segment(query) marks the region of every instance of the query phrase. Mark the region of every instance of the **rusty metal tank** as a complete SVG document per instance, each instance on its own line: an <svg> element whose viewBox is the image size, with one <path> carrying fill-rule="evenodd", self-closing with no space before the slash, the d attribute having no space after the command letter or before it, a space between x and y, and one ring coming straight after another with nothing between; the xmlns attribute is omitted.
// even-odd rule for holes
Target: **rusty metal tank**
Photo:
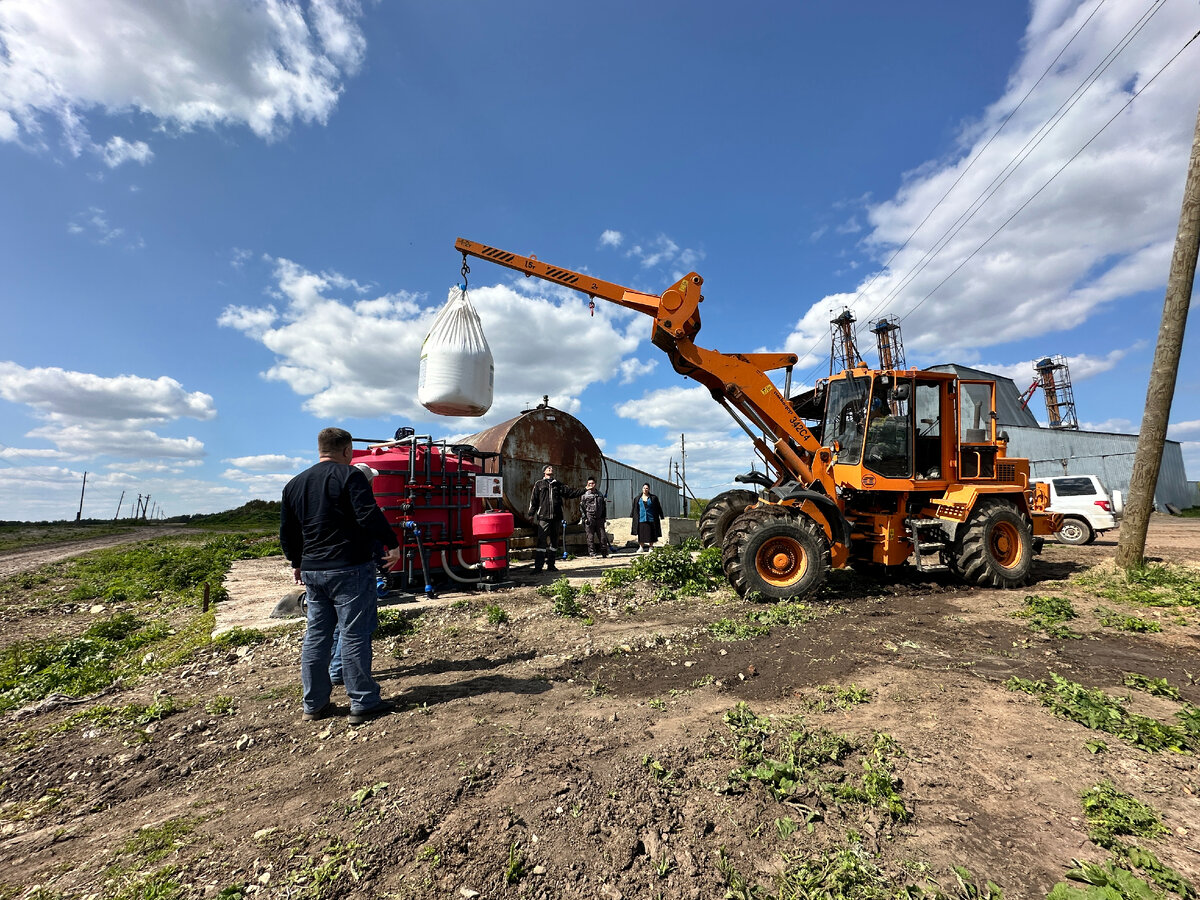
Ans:
<svg viewBox="0 0 1200 900"><path fill-rule="evenodd" d="M471 445L480 451L499 454L503 479L503 504L522 524L531 525L526 513L534 483L542 478L542 469L547 463L554 466L556 479L568 487L582 489L590 476L600 481L604 477L602 453L594 438L581 421L562 411L543 405L458 442ZM578 500L569 499L564 502L564 517L569 524L579 521ZM488 459L484 464L485 473L497 472L497 459Z"/></svg>

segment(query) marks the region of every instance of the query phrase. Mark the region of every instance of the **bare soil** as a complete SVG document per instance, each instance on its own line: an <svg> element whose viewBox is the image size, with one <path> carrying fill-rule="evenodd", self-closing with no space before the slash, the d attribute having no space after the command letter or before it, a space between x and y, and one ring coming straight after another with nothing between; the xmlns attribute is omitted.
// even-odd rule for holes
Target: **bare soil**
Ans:
<svg viewBox="0 0 1200 900"><path fill-rule="evenodd" d="M1157 809L1170 833L1145 845L1185 877L1200 883L1200 775L1190 754L1144 752L1117 738L1053 716L1029 696L1005 688L1008 677L1045 678L1049 672L1131 699L1131 708L1166 721L1179 704L1122 687L1126 671L1167 679L1192 704L1200 704L1200 614L1122 608L1162 624L1162 633L1132 634L1102 627L1092 612L1100 602L1070 578L1112 560L1115 532L1084 548L1047 543L1028 591L986 591L911 572L891 583L838 572L811 621L748 640L715 641L707 626L758 609L727 591L653 603L648 595L599 594L588 622L554 615L553 601L534 590L550 580L518 566L515 589L489 594L451 594L423 603L414 633L375 639L375 670L383 688L403 709L359 728L348 727L344 693L332 719L302 723L298 697L299 624L285 627L266 642L236 651L206 650L185 664L102 698L105 704L147 703L165 691L183 710L142 729L77 726L54 733L77 706L2 721L0 896L84 897L151 896L143 880L157 871L189 897L215 897L235 884L260 897L717 898L725 896L722 856L747 879L767 886L786 861L850 843L871 854L896 883L952 882L955 864L1002 886L1006 898L1043 897L1075 858L1101 860L1107 855L1088 839L1079 794L1103 779ZM739 763L724 715L742 700L761 716L792 717L866 741L885 731L903 752L892 759L911 821L891 825L879 809L809 796L800 807L728 776ZM1013 616L1029 593L1072 599L1082 640L1049 639ZM1163 560L1200 567L1200 520L1154 517L1146 552ZM272 606L287 576L279 559L258 562L266 588L244 567L234 571L230 593ZM822 686L867 688L870 701L844 709L828 703ZM563 572L575 585L603 574L596 560L575 560ZM176 829L157 859L138 839L163 833ZM501 606L509 621L488 625L487 606ZM786 836L776 821L791 818L802 826ZM49 609L42 616L87 616L87 612ZM1085 744L1098 739L1109 751L1093 753ZM807 831L805 809L820 812Z"/></svg>

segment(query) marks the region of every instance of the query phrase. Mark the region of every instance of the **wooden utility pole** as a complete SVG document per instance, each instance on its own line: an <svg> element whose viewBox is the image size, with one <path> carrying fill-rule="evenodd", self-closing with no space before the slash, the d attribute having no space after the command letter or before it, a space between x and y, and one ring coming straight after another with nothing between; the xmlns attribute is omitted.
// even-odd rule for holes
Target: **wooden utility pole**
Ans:
<svg viewBox="0 0 1200 900"><path fill-rule="evenodd" d="M79 509L75 521L80 522L81 518L85 489L86 491L86 481L88 473L86 470L83 475L83 479Z"/></svg>
<svg viewBox="0 0 1200 900"><path fill-rule="evenodd" d="M681 473L680 480L684 487L684 501L685 509L684 513L686 518L690 512L689 502L687 497L686 478L686 454L685 435L681 432Z"/></svg>
<svg viewBox="0 0 1200 900"><path fill-rule="evenodd" d="M123 499L125 494L125 490L123 490L119 500L118 506L113 521L117 521L119 517L120 510L123 503Z"/></svg>
<svg viewBox="0 0 1200 900"><path fill-rule="evenodd" d="M1160 468L1175 386L1200 245L1200 110L1198 110L1179 223L1167 286L1161 323L1147 392L1147 396L1120 535L1116 560L1118 566L1128 570L1143 566L1147 528Z"/></svg>

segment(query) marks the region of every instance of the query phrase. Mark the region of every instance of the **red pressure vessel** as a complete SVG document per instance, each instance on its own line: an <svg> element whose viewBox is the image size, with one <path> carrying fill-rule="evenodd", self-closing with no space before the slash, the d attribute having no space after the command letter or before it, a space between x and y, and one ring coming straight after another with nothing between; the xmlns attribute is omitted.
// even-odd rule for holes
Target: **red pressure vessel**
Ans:
<svg viewBox="0 0 1200 900"><path fill-rule="evenodd" d="M492 510L474 516L472 520L472 531L479 542L479 554L485 570L501 570L508 567L507 550L507 540L514 532L514 519L512 513L506 510Z"/></svg>

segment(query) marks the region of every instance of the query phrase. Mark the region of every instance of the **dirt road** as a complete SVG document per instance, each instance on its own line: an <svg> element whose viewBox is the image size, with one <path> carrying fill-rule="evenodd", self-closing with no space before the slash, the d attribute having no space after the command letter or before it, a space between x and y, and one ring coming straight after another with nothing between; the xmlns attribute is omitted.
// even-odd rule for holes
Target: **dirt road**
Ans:
<svg viewBox="0 0 1200 900"><path fill-rule="evenodd" d="M933 577L881 582L837 573L830 594L793 622L741 640L716 640L714 622L747 623L764 610L723 590L695 598L657 597L654 590L624 588L583 598L587 618L558 617L526 569L515 571L526 585L505 594L452 597L416 618L411 633L390 625L375 639L375 667L385 694L399 698L405 710L355 730L346 726L346 697L336 694L338 716L315 724L300 722L297 683L298 627L240 651L210 651L102 700L113 707L171 694L183 710L151 725L120 728L66 722L72 709L5 724L0 882L24 897L35 884L59 896L534 898L751 898L753 884L777 893L777 877L829 857L874 879L860 893L938 881L952 898L953 865L1000 884L1006 899L1043 897L1076 858L1102 860L1108 855L1089 839L1080 793L1105 780L1158 811L1167 833L1140 843L1184 877L1200 881L1200 778L1192 754L1153 752L1051 714L1030 696L1004 687L1010 676L1044 680L1050 673L1130 699L1131 710L1168 722L1181 703L1123 687L1125 672L1165 679L1193 704L1199 703L1200 618L1195 607L1127 608L1163 630L1139 635L1102 626L1097 608L1113 604L1076 580L1112 558L1116 536L1079 549L1049 543L1027 591L978 590ZM1147 552L1172 561L1200 565L1200 520L1155 519ZM1079 616L1068 623L1079 638L1051 638L1016 616L1028 595L1069 598ZM893 787L905 816L857 785L871 772ZM771 765L752 771L746 761L761 744ZM771 735L772 728L791 740L793 768ZM583 561L570 572L573 585L596 573ZM797 751L820 743L824 757Z"/></svg>
<svg viewBox="0 0 1200 900"><path fill-rule="evenodd" d="M55 544L51 546L25 550L0 551L0 579L24 572L31 571L46 565L96 550L156 538L192 532L196 530L178 527L162 526L126 533Z"/></svg>

